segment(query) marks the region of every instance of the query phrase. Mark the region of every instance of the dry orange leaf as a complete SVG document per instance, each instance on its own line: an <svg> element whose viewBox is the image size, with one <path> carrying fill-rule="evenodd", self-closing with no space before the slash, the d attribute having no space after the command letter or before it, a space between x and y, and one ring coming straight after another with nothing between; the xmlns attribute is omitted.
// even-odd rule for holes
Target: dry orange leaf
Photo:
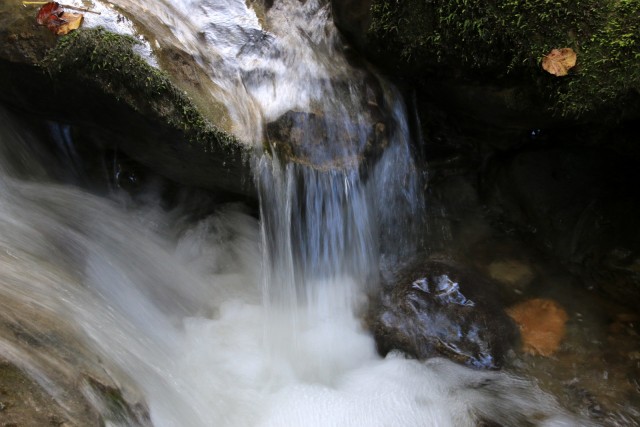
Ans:
<svg viewBox="0 0 640 427"><path fill-rule="evenodd" d="M569 70L576 65L577 55L571 48L563 48L561 49L554 49L542 59L542 68L551 74L559 77L567 75Z"/></svg>
<svg viewBox="0 0 640 427"><path fill-rule="evenodd" d="M559 304L552 300L546 299L532 299L513 306L507 309L507 314L512 317L518 325L520 329L523 346L523 350L527 353L535 355L549 356L556 352L565 334L565 324L568 319L567 313Z"/></svg>

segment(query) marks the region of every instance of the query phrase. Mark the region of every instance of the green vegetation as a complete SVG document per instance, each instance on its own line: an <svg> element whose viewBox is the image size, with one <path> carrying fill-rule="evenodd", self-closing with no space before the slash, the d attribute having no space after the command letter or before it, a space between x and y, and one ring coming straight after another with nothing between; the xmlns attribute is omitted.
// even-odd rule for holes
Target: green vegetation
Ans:
<svg viewBox="0 0 640 427"><path fill-rule="evenodd" d="M497 78L516 75L527 78L537 86L555 112L563 116L576 117L598 113L610 108L623 110L626 98L640 94L640 0L499 0L488 2L465 0L374 0L372 8L373 19L369 35L372 44L386 55L399 54L398 60L412 65L416 71L449 69L468 75ZM578 53L578 64L567 77L559 78L546 74L540 67L540 59L554 48L570 47Z"/></svg>
<svg viewBox="0 0 640 427"><path fill-rule="evenodd" d="M220 130L205 119L185 93L175 87L166 74L150 65L139 55L134 52L134 47L140 43L135 37L111 33L102 28L80 29L60 38L55 47L49 51L41 65L54 77L63 78L69 73L97 83L104 92L111 94L117 99L125 102L133 108L146 114L156 114L164 118L168 123L185 132L190 141L203 145L218 143L228 144L237 142L234 137Z"/></svg>

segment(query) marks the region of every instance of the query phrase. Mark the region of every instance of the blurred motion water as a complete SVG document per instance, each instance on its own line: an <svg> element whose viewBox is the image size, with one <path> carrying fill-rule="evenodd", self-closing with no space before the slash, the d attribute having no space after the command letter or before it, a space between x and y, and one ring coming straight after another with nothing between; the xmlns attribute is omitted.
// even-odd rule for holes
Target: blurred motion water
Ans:
<svg viewBox="0 0 640 427"><path fill-rule="evenodd" d="M158 43L171 43L192 54L221 89L216 95L230 108L238 134L259 144L253 166L260 195L260 221L240 205L218 205L196 219L189 215L192 206L179 205L167 212L153 193L146 195L143 203L125 203L128 196L117 190L101 198L80 188L72 175L60 182L58 171L70 165L57 163L51 150L7 113L0 113L0 297L1 308L0 354L29 373L46 391L64 405L65 386L81 383L80 392L112 425L199 426L474 426L484 422L506 425L573 425L577 423L532 383L503 373L474 371L437 358L422 363L394 353L383 359L377 355L372 337L362 328L358 313L368 291L375 287L380 263L401 259L415 249L423 203L420 181L411 154L408 127L403 104L397 92L380 78L363 84L364 72L351 67L343 55L328 5L315 1L278 0L266 14L266 30L244 1L171 1L113 2L150 28L158 28ZM272 150L263 150L264 125L291 110L319 115L329 145L312 153L359 159L336 168L282 158ZM141 402L150 418L107 410L88 385L86 377L108 377L131 402ZM375 100L385 122L386 141L382 152L370 161L359 161L370 141L368 133L379 120L363 108ZM78 411L68 405L64 408L72 422Z"/></svg>
<svg viewBox="0 0 640 427"><path fill-rule="evenodd" d="M295 325L281 323L282 317L269 316L262 302L262 264L260 224L237 205L218 206L216 212L195 222L184 220L187 214L180 207L167 213L153 203L132 208L117 199L96 197L76 187L48 182L46 172L34 152L39 142L2 113L1 145L22 160L10 168L3 157L0 202L0 302L2 306L1 355L25 370L53 396L63 403L65 385L81 383L85 376L106 376L134 400L141 400L148 408L151 424L159 426L318 425L453 425L476 425L478 417L516 426L524 420L541 419L541 425L569 425L553 400L538 390L533 384L502 373L473 371L436 358L424 363L394 355L380 360L371 337L361 329L359 321L350 310L326 311L319 317L306 305L280 308L284 318L297 318ZM351 277L337 275L316 279L318 288L343 295L356 287ZM298 342L283 344L273 332L283 327L288 335L293 326ZM106 414L114 425L139 425L139 420ZM84 387L82 393L91 398L91 389ZM73 408L68 408L68 416L73 420Z"/></svg>

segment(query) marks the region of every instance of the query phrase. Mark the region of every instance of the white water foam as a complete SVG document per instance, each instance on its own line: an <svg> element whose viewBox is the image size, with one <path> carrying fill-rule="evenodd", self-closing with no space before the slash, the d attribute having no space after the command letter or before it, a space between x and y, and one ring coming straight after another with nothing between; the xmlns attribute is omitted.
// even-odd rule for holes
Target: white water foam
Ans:
<svg viewBox="0 0 640 427"><path fill-rule="evenodd" d="M29 321L31 330L47 330L51 324L39 324L31 315L35 312L54 319L57 327L80 339L89 348L85 355L74 355L86 369L101 367L125 389L137 390L148 407L154 426L430 426L473 426L479 416L516 426L526 420L540 420L539 425L571 425L554 403L531 383L500 373L476 372L440 359L418 362L393 353L382 360L375 352L373 340L350 312L300 308L296 314L297 342L269 344L270 331L291 327L268 315L262 303L260 237L259 224L238 205L230 205L188 227L174 227L177 212L165 213L151 206L139 212L71 187L18 180L4 175L0 197L0 292L4 313ZM61 392L51 383L57 376L45 369L73 369L64 358L53 362L54 354L33 354L33 359L23 366L54 394ZM335 277L333 283L316 284L341 291L354 285L348 277ZM2 355L20 363L10 343L9 337L3 337ZM112 420L112 425L128 425L124 421ZM3 132L3 144L12 138Z"/></svg>

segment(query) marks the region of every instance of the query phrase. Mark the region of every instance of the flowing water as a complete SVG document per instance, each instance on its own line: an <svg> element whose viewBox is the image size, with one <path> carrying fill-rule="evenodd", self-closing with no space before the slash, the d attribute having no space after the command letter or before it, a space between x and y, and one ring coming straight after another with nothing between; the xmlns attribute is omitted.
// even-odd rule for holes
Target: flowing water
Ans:
<svg viewBox="0 0 640 427"><path fill-rule="evenodd" d="M260 198L259 221L243 205L196 202L203 215L192 215L195 205L184 203L167 211L154 189L135 200L118 189L100 197L80 188L81 177L68 172L76 162L71 142L58 150L59 163L38 136L6 112L1 112L0 232L0 303L2 307L0 355L23 369L63 406L70 419L78 412L65 401L65 385L81 384L79 392L113 425L206 426L475 426L482 420L507 425L572 425L577 423L532 383L505 373L470 370L441 359L418 362L393 353L384 358L377 355L372 337L363 329L359 317L368 293L376 288L379 266L407 256L415 249L423 208L420 183L412 158L403 101L391 87L372 72L351 67L344 55L327 6L315 1L278 0L261 20L243 1L191 1L134 3L123 0L114 3L151 26L161 21L167 41L194 55L221 89L219 94L232 113L236 130L248 140L262 142L266 126L288 111L314 115L314 126L305 132L329 143L288 161L278 156L272 140L258 145L253 167ZM91 385L97 377L116 385L135 409L116 411ZM380 118L365 107L374 103L385 123L384 150L367 160L366 151Z"/></svg>

